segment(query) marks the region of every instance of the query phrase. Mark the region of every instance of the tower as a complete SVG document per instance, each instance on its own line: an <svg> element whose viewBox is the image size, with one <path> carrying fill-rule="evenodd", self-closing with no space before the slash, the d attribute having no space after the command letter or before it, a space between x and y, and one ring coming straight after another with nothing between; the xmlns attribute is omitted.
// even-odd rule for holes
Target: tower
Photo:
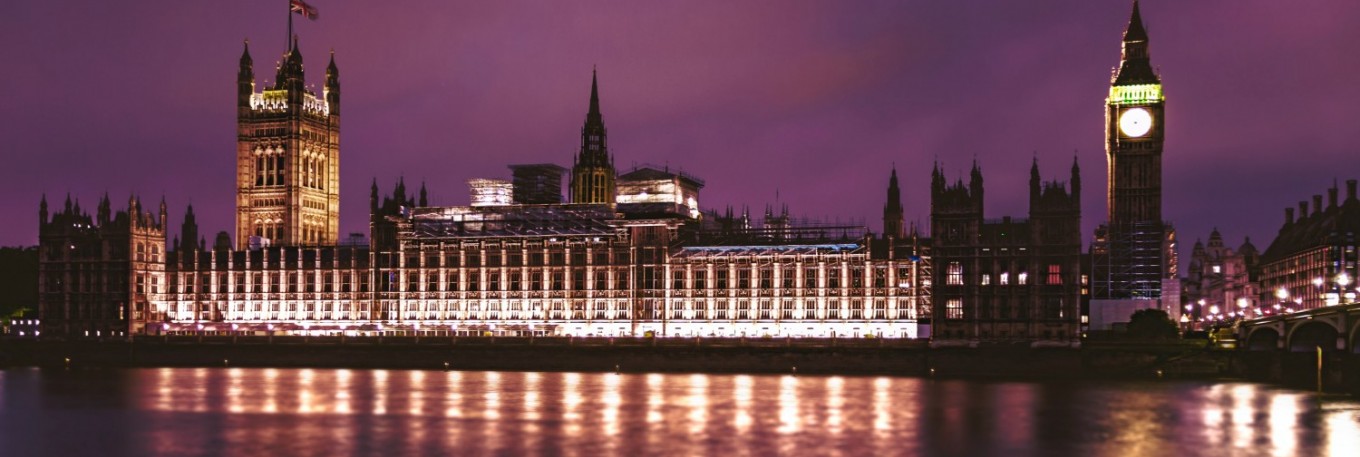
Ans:
<svg viewBox="0 0 1360 457"><path fill-rule="evenodd" d="M250 236L268 238L275 245L308 245L333 244L338 241L339 197L339 119L340 96L339 72L332 53L320 97L305 85L303 59L295 37L291 48L283 55L273 85L256 93L252 61L247 44L240 60L238 79L237 201L236 242L239 249L248 248Z"/></svg>
<svg viewBox="0 0 1360 457"><path fill-rule="evenodd" d="M589 108L581 135L581 148L573 163L570 191L570 199L572 203L614 204L616 192L615 182L616 172L607 145L607 132L602 120L599 106L598 89L596 74L592 71L592 83Z"/></svg>
<svg viewBox="0 0 1360 457"><path fill-rule="evenodd" d="M1161 222L1161 164L1164 135L1164 99L1160 78L1150 64L1147 33L1143 25L1137 1L1135 1L1131 18L1123 37L1121 62L1113 76L1106 104L1106 126L1108 177L1108 220L1113 228L1141 222Z"/></svg>
<svg viewBox="0 0 1360 457"><path fill-rule="evenodd" d="M904 216L901 201L901 194L898 182L898 178L894 167L891 173L887 194L887 201L884 208L883 217L883 236L901 239L904 237L903 225Z"/></svg>
<svg viewBox="0 0 1360 457"><path fill-rule="evenodd" d="M1091 246L1092 276L1091 327L1103 331L1114 323L1127 321L1134 310L1159 307L1176 318L1180 312L1175 230L1162 219L1162 161L1165 127L1164 95L1160 77L1150 62L1149 39L1141 17L1139 3L1135 0L1130 18L1122 39L1121 62L1114 71L1106 100L1107 206L1107 222L1096 229Z"/></svg>

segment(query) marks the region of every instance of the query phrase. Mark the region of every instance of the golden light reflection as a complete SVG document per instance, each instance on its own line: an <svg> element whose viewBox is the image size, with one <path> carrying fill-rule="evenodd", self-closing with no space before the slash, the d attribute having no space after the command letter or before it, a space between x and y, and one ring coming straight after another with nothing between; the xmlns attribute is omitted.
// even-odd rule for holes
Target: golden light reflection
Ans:
<svg viewBox="0 0 1360 457"><path fill-rule="evenodd" d="M424 413L424 386L425 372L421 371L410 371L408 378L408 387L409 405L408 414L412 416L422 416Z"/></svg>
<svg viewBox="0 0 1360 457"><path fill-rule="evenodd" d="M695 374L690 376L689 394L687 401L690 410L688 415L689 421L689 433L695 439L700 439L699 436L703 433L707 426L708 392L708 377L704 375Z"/></svg>
<svg viewBox="0 0 1360 457"><path fill-rule="evenodd" d="M1294 455L1297 444L1297 430L1299 410L1299 396L1278 391L1272 399L1269 412L1269 430L1272 446L1272 454L1281 457Z"/></svg>
<svg viewBox="0 0 1360 457"><path fill-rule="evenodd" d="M622 402L619 389L621 381L622 375L615 374L613 375L605 375L603 380L604 388L602 402L604 407L601 416L605 433L609 436L616 436L620 433L619 414L619 409Z"/></svg>
<svg viewBox="0 0 1360 457"><path fill-rule="evenodd" d="M1252 425L1254 413L1252 402L1255 396L1255 390L1254 386L1244 384L1233 387L1230 392L1233 403L1231 418L1233 426L1232 431L1232 446L1238 448L1246 448L1252 445L1255 435Z"/></svg>
<svg viewBox="0 0 1360 457"><path fill-rule="evenodd" d="M1224 444L1224 431L1223 429L1225 412L1218 403L1222 401L1224 393L1220 385L1216 385L1211 388L1206 396L1201 400L1204 404L1203 417L1203 427L1202 431L1207 445L1212 446L1220 446Z"/></svg>
<svg viewBox="0 0 1360 457"><path fill-rule="evenodd" d="M843 427L843 414L844 398L843 393L844 383L844 379L837 376L826 378L827 401L826 422L827 429L833 434L839 435L842 431Z"/></svg>
<svg viewBox="0 0 1360 457"><path fill-rule="evenodd" d="M197 368L193 370L194 378L194 387L189 393L190 411L199 412L203 412L207 411L207 380L208 370L205 368Z"/></svg>
<svg viewBox="0 0 1360 457"><path fill-rule="evenodd" d="M313 394L312 387L314 379L314 372L310 369L303 369L299 374L299 381L297 390L298 400L298 412L302 414L308 414L314 412L324 412L319 410L314 410L313 403Z"/></svg>
<svg viewBox="0 0 1360 457"><path fill-rule="evenodd" d="M1334 456L1355 455L1360 448L1360 413L1353 409L1348 411L1331 411L1325 422L1325 427L1327 439L1327 447L1329 454Z"/></svg>
<svg viewBox="0 0 1360 457"><path fill-rule="evenodd" d="M786 375L781 377L779 384L778 403L780 425L776 432L783 434L796 434L802 429L799 412L798 389L798 378L791 375Z"/></svg>
<svg viewBox="0 0 1360 457"><path fill-rule="evenodd" d="M463 397L461 392L462 388L462 380L463 374L460 372L452 371L447 373L447 387L445 398L445 417L450 418L459 418L463 417L462 408Z"/></svg>
<svg viewBox="0 0 1360 457"><path fill-rule="evenodd" d="M533 421L541 420L541 413L540 386L541 374L531 372L523 374L524 380L524 410L526 419Z"/></svg>
<svg viewBox="0 0 1360 457"><path fill-rule="evenodd" d="M662 388L664 378L662 375L653 373L646 376L647 394L647 407L646 420L649 424L649 430L655 430L654 424L660 423L663 419L661 409L664 403L664 398Z"/></svg>
<svg viewBox="0 0 1360 457"><path fill-rule="evenodd" d="M484 372L485 378L484 410L483 417L489 420L500 419L500 390L501 374L498 372Z"/></svg>
<svg viewBox="0 0 1360 457"><path fill-rule="evenodd" d="M408 394L408 413L410 417L421 418L424 414L424 406L426 390L424 371L408 371L406 390ZM421 443L426 441L426 430L428 421L419 419L406 421L408 425L405 435L410 442Z"/></svg>
<svg viewBox="0 0 1360 457"><path fill-rule="evenodd" d="M237 414L245 412L241 397L243 392L242 382L243 370L239 368L230 368L228 372L227 403L229 413Z"/></svg>
<svg viewBox="0 0 1360 457"><path fill-rule="evenodd" d="M276 400L278 392L278 380L279 374L277 369L265 369L264 376L265 379L263 393L265 400L264 406L262 410L267 413L278 413L278 406Z"/></svg>
<svg viewBox="0 0 1360 457"><path fill-rule="evenodd" d="M174 372L171 368L162 368L157 371L157 397L155 409L165 411L174 410L173 395L171 388L172 383L171 378Z"/></svg>
<svg viewBox="0 0 1360 457"><path fill-rule="evenodd" d="M373 414L378 415L386 415L387 408L388 372L385 370L373 370L372 375L374 397L373 404Z"/></svg>
<svg viewBox="0 0 1360 457"><path fill-rule="evenodd" d="M579 438L581 434L581 416L578 410L583 400L580 390L581 375L578 373L566 373L563 380L564 390L562 399L564 412L563 413L564 431L568 440L574 440Z"/></svg>
<svg viewBox="0 0 1360 457"><path fill-rule="evenodd" d="M743 434L748 432L753 422L751 414L752 392L753 381L751 376L742 375L735 378L734 403L736 410L734 416L734 424L738 433Z"/></svg>
<svg viewBox="0 0 1360 457"><path fill-rule="evenodd" d="M874 380L874 402L873 406L874 412L874 429L879 438L886 438L890 433L892 429L891 410L892 403L890 397L892 382L890 378L884 377L880 377Z"/></svg>

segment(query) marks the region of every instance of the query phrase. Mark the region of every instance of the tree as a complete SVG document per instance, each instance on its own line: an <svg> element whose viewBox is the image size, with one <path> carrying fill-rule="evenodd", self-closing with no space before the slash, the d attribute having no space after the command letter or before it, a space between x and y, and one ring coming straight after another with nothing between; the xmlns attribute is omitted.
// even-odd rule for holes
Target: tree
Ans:
<svg viewBox="0 0 1360 457"><path fill-rule="evenodd" d="M1158 309L1144 309L1133 312L1127 328L1129 336L1138 339L1148 340L1169 339L1174 339L1178 337L1178 327L1165 311Z"/></svg>

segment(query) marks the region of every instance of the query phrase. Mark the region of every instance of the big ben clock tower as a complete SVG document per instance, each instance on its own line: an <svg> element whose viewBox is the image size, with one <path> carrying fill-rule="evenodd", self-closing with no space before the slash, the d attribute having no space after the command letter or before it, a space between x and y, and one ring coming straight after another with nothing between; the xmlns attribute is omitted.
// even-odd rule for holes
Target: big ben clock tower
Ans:
<svg viewBox="0 0 1360 457"><path fill-rule="evenodd" d="M1150 64L1147 33L1143 25L1137 2L1135 2L1131 19L1123 37L1122 60L1114 75L1106 105L1106 126L1108 177L1108 221L1115 226L1128 223L1161 221L1161 163L1165 123L1164 98L1160 79Z"/></svg>
<svg viewBox="0 0 1360 457"><path fill-rule="evenodd" d="M1128 321L1130 314L1138 309L1157 308L1165 310L1175 318L1180 311L1175 232L1171 225L1164 221L1161 209L1162 195L1162 157L1166 122L1163 91L1160 78L1150 63L1148 36L1138 4L1135 0L1131 17L1123 36L1121 61L1113 76L1108 96L1105 101L1105 125L1108 181L1107 194L1108 222L1098 227L1091 244L1092 274L1091 327L1095 330L1108 330L1112 324Z"/></svg>

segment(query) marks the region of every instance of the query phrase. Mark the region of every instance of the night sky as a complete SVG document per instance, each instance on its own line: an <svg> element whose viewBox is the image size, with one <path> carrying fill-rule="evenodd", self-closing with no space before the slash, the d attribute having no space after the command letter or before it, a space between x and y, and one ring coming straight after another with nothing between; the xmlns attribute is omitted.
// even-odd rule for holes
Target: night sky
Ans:
<svg viewBox="0 0 1360 457"><path fill-rule="evenodd" d="M468 177L508 178L507 164L551 162L570 167L587 106L592 65L598 67L602 109L619 172L647 162L682 169L708 181L699 201L705 208L748 205L756 213L779 197L795 216L842 222L863 220L878 232L889 169L895 164L901 176L908 222L928 223L930 164L939 159L951 180L964 175L975 157L986 175L987 217L1026 214L1028 165L1037 156L1045 179L1066 179L1074 153L1083 169L1083 232L1105 219L1104 100L1130 10L1129 1L747 1L487 2L311 0L321 18L295 22L310 84L321 85L328 51L334 48L342 82L342 233L367 231L368 188L375 176L386 193L400 175L413 187L426 180L433 205L466 205ZM249 38L261 86L285 48L286 0L114 2L11 0L0 3L0 123L5 165L0 171L0 245L36 245L38 200L43 193L58 207L68 191L90 210L106 190L119 207L134 192L151 208L165 195L176 234L186 204L194 204L203 236L233 228L236 76L243 39ZM1359 174L1360 52L1360 1L1149 1L1142 3L1154 65L1160 68L1167 95L1167 138L1164 157L1164 212L1188 244L1218 226L1232 246L1248 236L1264 250L1283 220L1283 209Z"/></svg>

